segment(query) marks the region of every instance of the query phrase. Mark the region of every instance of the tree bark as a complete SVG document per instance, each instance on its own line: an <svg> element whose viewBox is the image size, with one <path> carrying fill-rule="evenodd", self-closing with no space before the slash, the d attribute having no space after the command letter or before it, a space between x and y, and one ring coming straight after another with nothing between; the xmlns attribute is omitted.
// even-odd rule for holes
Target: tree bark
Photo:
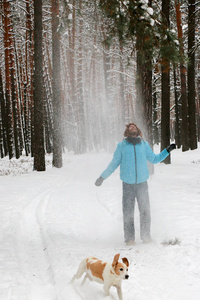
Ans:
<svg viewBox="0 0 200 300"><path fill-rule="evenodd" d="M142 130L146 140L147 139L151 146L153 146L153 142L152 119L152 66L149 57L147 57L143 48L143 42L140 37L137 37L137 78L136 82L137 90L137 98L136 102L137 118L138 125Z"/></svg>
<svg viewBox="0 0 200 300"><path fill-rule="evenodd" d="M34 166L34 170L39 171L45 171L45 160L44 139L44 121L43 112L44 108L43 101L43 77L42 44L42 0L34 0L34 80L33 84L34 112Z"/></svg>
<svg viewBox="0 0 200 300"><path fill-rule="evenodd" d="M79 137L81 140L81 142L79 146L80 150L80 153L85 153L87 148L86 141L86 130L85 113L84 102L83 83L83 69L82 65L83 61L83 57L82 52L83 54L82 44L83 26L83 22L82 18L80 18L79 25L79 48L78 57L79 61L77 73L78 74L77 83L78 104L78 127ZM79 0L79 9L81 12L82 8L82 0Z"/></svg>
<svg viewBox="0 0 200 300"><path fill-rule="evenodd" d="M61 84L60 61L60 46L59 23L59 0L52 0L52 67L53 65L52 71L52 75L53 79L52 83L53 97L53 162L52 162L54 167L61 168L62 166L62 137L61 114Z"/></svg>
<svg viewBox="0 0 200 300"><path fill-rule="evenodd" d="M197 80L197 126L198 138L198 142L200 142L200 67L198 64L197 69L197 75L198 73ZM200 53L198 58L199 60L200 58Z"/></svg>
<svg viewBox="0 0 200 300"><path fill-rule="evenodd" d="M145 41L148 36L141 36L139 32L137 35L137 42L136 46L137 50L137 103L137 113L139 117L138 122L139 122L138 127L142 128L144 136L152 147L153 147L152 113L152 64L150 54L146 51L145 46ZM153 4L149 1L149 7Z"/></svg>
<svg viewBox="0 0 200 300"><path fill-rule="evenodd" d="M173 66L174 82L174 89L175 107L175 142L178 148L182 147L181 146L181 136L180 119L180 115L179 98L177 85L177 81L176 70L175 66Z"/></svg>
<svg viewBox="0 0 200 300"><path fill-rule="evenodd" d="M7 145L6 132L5 114L5 99L4 95L3 86L2 76L1 69L0 70L0 102L1 120L1 136L2 142L1 158L2 158L7 155L8 149Z"/></svg>
<svg viewBox="0 0 200 300"><path fill-rule="evenodd" d="M4 38L5 58L5 81L6 79L5 86L5 94L6 104L5 115L6 135L8 148L9 158L10 160L13 156L13 136L12 115L11 94L11 84L10 63L10 50L11 52L10 37L11 33L10 28L10 5L8 0L6 2L6 0L3 2L4 14Z"/></svg>
<svg viewBox="0 0 200 300"><path fill-rule="evenodd" d="M170 143L170 63L168 59L164 57L162 68L161 86L162 90L161 103L161 150L162 150L167 147ZM162 0L162 5L163 21L166 27L167 28L168 28L170 23L169 19L170 13L170 0ZM169 164L171 163L170 154L164 161L164 163Z"/></svg>
<svg viewBox="0 0 200 300"><path fill-rule="evenodd" d="M184 57L183 38L182 26L181 15L180 5L179 1L176 1L176 18L177 22L178 36L180 44L180 53L182 57L181 63L180 63L181 83L181 99L182 107L181 111L182 119L181 131L182 139L182 151L186 151L189 150L189 138L188 133L189 135L188 128L188 106L187 99L186 80L186 69L184 65Z"/></svg>
<svg viewBox="0 0 200 300"><path fill-rule="evenodd" d="M195 42L195 0L189 0L188 3L188 62L188 95L188 105L189 127L189 141L191 150L193 150L197 148L197 142L196 121L196 116L195 89L195 48L194 50Z"/></svg>

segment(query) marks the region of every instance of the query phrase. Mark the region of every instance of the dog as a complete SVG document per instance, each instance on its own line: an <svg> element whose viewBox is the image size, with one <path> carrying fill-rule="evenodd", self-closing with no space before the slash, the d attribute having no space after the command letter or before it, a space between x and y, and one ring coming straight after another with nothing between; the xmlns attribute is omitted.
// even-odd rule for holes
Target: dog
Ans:
<svg viewBox="0 0 200 300"><path fill-rule="evenodd" d="M104 262L94 257L89 257L84 259L80 264L76 274L74 276L71 281L73 283L75 279L79 279L83 274L83 273L87 273L86 274L82 282L82 284L84 284L87 278L91 281L95 281L104 285L104 291L106 296L110 295L109 291L111 286L112 286L116 287L119 300L123 300L122 293L121 285L122 279L128 279L129 277L128 272L129 262L127 258L122 258L122 262L118 262L120 254L115 254L114 258L112 263Z"/></svg>

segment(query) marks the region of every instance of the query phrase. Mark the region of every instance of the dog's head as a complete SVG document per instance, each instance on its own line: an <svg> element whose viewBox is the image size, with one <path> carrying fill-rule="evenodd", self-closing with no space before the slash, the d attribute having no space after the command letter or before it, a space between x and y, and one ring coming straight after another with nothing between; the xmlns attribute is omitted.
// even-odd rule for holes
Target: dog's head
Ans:
<svg viewBox="0 0 200 300"><path fill-rule="evenodd" d="M114 257L112 265L114 271L116 275L120 277L122 279L127 279L129 278L128 271L129 263L128 259L124 257L123 259L122 257L122 262L118 262L120 254L116 254Z"/></svg>

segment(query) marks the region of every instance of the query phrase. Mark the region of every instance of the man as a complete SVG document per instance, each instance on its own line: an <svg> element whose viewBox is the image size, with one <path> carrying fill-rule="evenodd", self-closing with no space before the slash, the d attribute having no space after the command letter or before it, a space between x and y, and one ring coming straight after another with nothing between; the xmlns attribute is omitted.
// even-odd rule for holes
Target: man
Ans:
<svg viewBox="0 0 200 300"><path fill-rule="evenodd" d="M144 243L148 243L151 242L150 227L151 220L148 188L147 181L149 177L149 173L147 161L154 164L161 162L167 157L172 150L176 148L176 144L171 144L168 148L163 150L161 153L157 154L154 153L147 142L143 140L141 130L133 123L129 123L126 127L124 134L125 139L118 144L113 156L112 160L106 169L95 182L95 186L100 186L103 182L103 180L107 179L118 167L120 164L120 178L123 183L123 215L124 231L125 243L129 245L135 243L134 209L135 205L135 198L137 200L140 216L140 236Z"/></svg>

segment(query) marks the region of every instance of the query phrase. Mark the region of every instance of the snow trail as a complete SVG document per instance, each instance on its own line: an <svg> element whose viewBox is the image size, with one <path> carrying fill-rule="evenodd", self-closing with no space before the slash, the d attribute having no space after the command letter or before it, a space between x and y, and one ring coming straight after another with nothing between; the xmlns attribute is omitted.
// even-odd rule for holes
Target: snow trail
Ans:
<svg viewBox="0 0 200 300"><path fill-rule="evenodd" d="M130 260L129 280L122 283L124 300L200 300L200 289L199 285L200 269L200 242L199 235L200 221L199 217L200 171L198 160L199 150L183 154L177 150L173 155L172 165L168 166L160 164L155 167L155 175L149 179L149 187L152 216L152 231L153 243L146 245L142 244L139 238L139 215L136 207L135 215L136 219L136 247L125 247L123 239L123 231L121 195L122 186L117 171L98 188L94 184L96 179L110 160L112 155L103 153L74 156L66 153L63 169L57 169L51 168L44 173L33 172L17 177L1 177L0 222L0 300L76 300L80 299L95 300L104 299L103 289L102 285L87 281L84 287L80 287L80 281L75 282L75 288L69 283L83 258L92 255L110 262L116 253L120 253L122 257L126 256ZM117 294L115 288L111 288L108 300L117 300ZM177 237L180 241L180 245L167 245L168 241ZM10 193L11 184L13 189ZM163 241L167 242L164 247Z"/></svg>

